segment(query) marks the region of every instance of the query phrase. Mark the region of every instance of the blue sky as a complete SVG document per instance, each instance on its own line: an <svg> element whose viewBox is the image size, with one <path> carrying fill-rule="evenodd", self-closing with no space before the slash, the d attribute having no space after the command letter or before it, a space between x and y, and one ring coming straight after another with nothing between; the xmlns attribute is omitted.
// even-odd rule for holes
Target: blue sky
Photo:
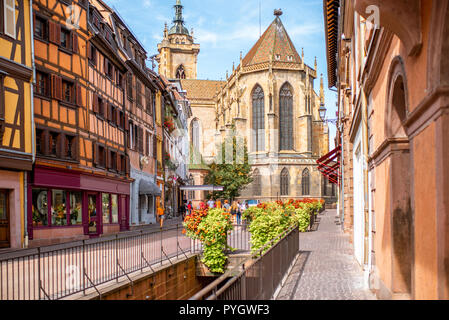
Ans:
<svg viewBox="0 0 449 320"><path fill-rule="evenodd" d="M305 62L312 67L316 55L318 63L318 74L323 74L325 83L327 116L331 118L335 118L337 94L327 89L327 77L326 54L324 30L323 5L323 0L240 0L181 0L184 7L183 13L185 24L189 31L193 28L194 32L195 42L201 45L198 61L198 79L221 80L225 78L227 70L231 72L233 63L237 66L239 62L240 50L245 55L257 41L261 33L265 31L274 19L273 11L280 8L283 12L281 19L299 54L301 54L301 48L304 48ZM103 0L110 6L116 9L141 42L150 56L157 53L157 45L162 39L165 22L171 27L174 14L173 6L177 0ZM335 126L330 124L330 149L334 147ZM319 78L315 82L315 90L319 93ZM261 11L259 16L259 4Z"/></svg>

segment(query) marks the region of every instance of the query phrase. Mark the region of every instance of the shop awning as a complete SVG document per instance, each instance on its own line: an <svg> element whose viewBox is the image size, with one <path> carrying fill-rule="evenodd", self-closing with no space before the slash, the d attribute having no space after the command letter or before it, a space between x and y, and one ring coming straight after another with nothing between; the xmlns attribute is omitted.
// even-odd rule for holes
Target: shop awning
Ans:
<svg viewBox="0 0 449 320"><path fill-rule="evenodd" d="M161 191L159 187L153 182L149 180L141 180L139 186L139 194L144 195L148 195L161 196Z"/></svg>
<svg viewBox="0 0 449 320"><path fill-rule="evenodd" d="M182 186L181 185L180 190L187 191L223 191L224 189L224 187L222 186L208 185L193 185L188 186Z"/></svg>
<svg viewBox="0 0 449 320"><path fill-rule="evenodd" d="M317 160L318 165L318 169L331 183L338 184L341 178L340 169L341 150L341 146L339 146L324 156Z"/></svg>

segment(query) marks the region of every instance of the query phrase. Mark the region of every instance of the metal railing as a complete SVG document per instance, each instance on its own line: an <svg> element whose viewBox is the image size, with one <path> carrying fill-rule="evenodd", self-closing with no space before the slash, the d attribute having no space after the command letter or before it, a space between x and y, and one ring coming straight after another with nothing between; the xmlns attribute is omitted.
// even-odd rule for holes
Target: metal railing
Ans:
<svg viewBox="0 0 449 320"><path fill-rule="evenodd" d="M158 231L138 230L99 238L43 247L15 251L0 255L0 300L22 300L61 299L79 293L86 294L87 290L99 292L98 286L111 281L118 282L122 279L130 279L129 274L136 272L152 271L156 265L161 265L167 260L171 263L172 258L189 253L196 253L201 251L201 244L182 235L182 227L177 225L172 227Z"/></svg>
<svg viewBox="0 0 449 320"><path fill-rule="evenodd" d="M233 269L228 271L202 290L189 299L191 300L268 300L272 298L281 284L282 280L288 271L299 251L299 231L297 227L292 227L260 249L256 255L244 261ZM236 276L231 277L235 272L241 269Z"/></svg>

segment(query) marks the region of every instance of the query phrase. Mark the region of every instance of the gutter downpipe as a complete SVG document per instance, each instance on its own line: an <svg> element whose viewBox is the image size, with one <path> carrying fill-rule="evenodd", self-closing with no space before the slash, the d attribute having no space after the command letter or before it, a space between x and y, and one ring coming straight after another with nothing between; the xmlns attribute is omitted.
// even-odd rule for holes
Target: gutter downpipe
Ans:
<svg viewBox="0 0 449 320"><path fill-rule="evenodd" d="M369 259L369 198L368 161L369 157L368 144L368 128L367 101L363 86L361 86L362 104L362 122L363 156L363 168L364 190L364 253L364 264L366 269L368 267Z"/></svg>
<svg viewBox="0 0 449 320"><path fill-rule="evenodd" d="M36 152L35 147L35 132L34 109L34 87L36 79L35 59L34 36L33 11L33 7L32 9L33 1L29 0L29 6L30 32L31 58L33 73L32 85L30 86L31 120L31 128L32 142L31 140L32 148L32 164L36 163L35 162L35 156ZM28 174L26 171L24 174L24 240L23 247L26 248L28 247L28 214L27 210L28 206L28 186L27 182L28 178Z"/></svg>

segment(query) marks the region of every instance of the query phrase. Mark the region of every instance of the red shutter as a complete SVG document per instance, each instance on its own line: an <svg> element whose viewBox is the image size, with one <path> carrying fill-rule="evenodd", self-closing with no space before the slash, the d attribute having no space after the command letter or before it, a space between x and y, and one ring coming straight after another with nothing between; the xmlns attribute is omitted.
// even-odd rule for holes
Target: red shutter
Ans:
<svg viewBox="0 0 449 320"><path fill-rule="evenodd" d="M94 142L92 143L93 147L93 163L96 167L98 164L98 146L96 142Z"/></svg>
<svg viewBox="0 0 449 320"><path fill-rule="evenodd" d="M52 21L49 21L49 41L59 46L60 45L61 27L60 25Z"/></svg>
<svg viewBox="0 0 449 320"><path fill-rule="evenodd" d="M128 155L126 158L125 164L126 174L130 174L130 159Z"/></svg>
<svg viewBox="0 0 449 320"><path fill-rule="evenodd" d="M55 99L62 100L62 78L56 75L51 75L52 91L52 97Z"/></svg>
<svg viewBox="0 0 449 320"><path fill-rule="evenodd" d="M116 108L115 113L116 111L116 122L115 122L118 127L122 126L121 125L120 120L120 112L119 108Z"/></svg>
<svg viewBox="0 0 449 320"><path fill-rule="evenodd" d="M72 42L73 40L72 47L72 51L75 53L79 53L78 36L75 30L74 32L73 30L72 35Z"/></svg>
<svg viewBox="0 0 449 320"><path fill-rule="evenodd" d="M111 151L107 148L105 148L106 162L106 166L105 164L106 169L112 168L111 167L110 161L111 159L111 153L110 155Z"/></svg>
<svg viewBox="0 0 449 320"><path fill-rule="evenodd" d="M129 119L127 114L125 111L124 118L124 127L125 131L129 131Z"/></svg>
<svg viewBox="0 0 449 320"><path fill-rule="evenodd" d="M116 164L117 172L122 172L123 168L121 168L121 161L122 155L121 155L117 153L116 160Z"/></svg>
<svg viewBox="0 0 449 320"><path fill-rule="evenodd" d="M98 99L98 95L95 93L92 94L93 99L92 104L93 108L93 112L96 113L100 112L99 111Z"/></svg>
<svg viewBox="0 0 449 320"><path fill-rule="evenodd" d="M76 104L81 107L82 105L82 91L81 86L77 84L76 87Z"/></svg>

